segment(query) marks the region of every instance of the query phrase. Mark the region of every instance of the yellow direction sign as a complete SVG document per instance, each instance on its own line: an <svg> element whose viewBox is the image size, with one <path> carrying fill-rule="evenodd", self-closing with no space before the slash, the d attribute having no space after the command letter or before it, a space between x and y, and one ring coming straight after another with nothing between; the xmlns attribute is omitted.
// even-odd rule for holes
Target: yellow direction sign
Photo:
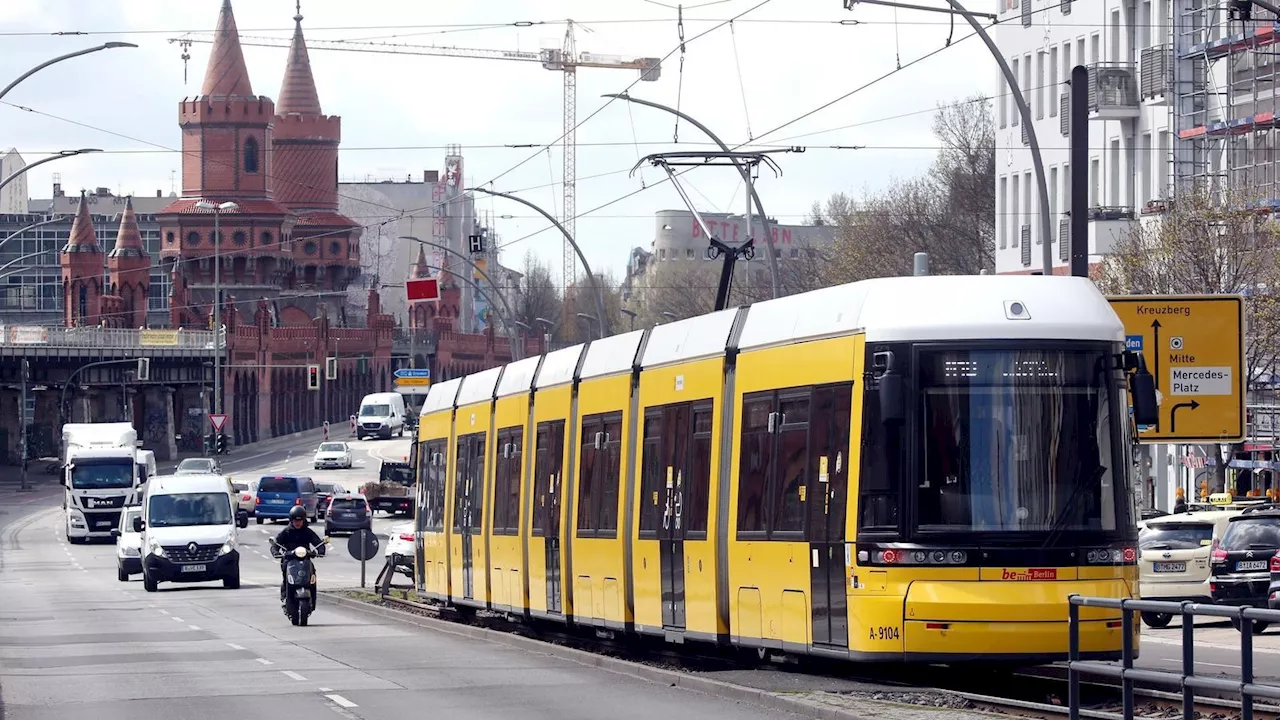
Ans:
<svg viewBox="0 0 1280 720"><path fill-rule="evenodd" d="M1245 438L1244 298L1236 295L1166 296L1110 296L1109 301L1125 327L1127 349L1141 353L1155 380L1160 416L1156 425L1139 427L1139 441L1149 443L1184 442L1237 442Z"/></svg>
<svg viewBox="0 0 1280 720"><path fill-rule="evenodd" d="M429 386L431 382L430 378L424 377L398 377L393 379L396 386L403 386L422 387Z"/></svg>

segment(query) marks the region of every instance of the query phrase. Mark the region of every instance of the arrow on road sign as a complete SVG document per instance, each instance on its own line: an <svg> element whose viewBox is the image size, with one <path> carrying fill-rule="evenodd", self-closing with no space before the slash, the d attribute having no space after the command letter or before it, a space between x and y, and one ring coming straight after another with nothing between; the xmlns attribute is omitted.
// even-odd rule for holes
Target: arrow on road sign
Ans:
<svg viewBox="0 0 1280 720"><path fill-rule="evenodd" d="M1177 412L1179 409L1188 408L1195 411L1201 404L1193 399L1190 403L1180 403L1173 406L1170 412L1170 432L1176 432L1176 424Z"/></svg>
<svg viewBox="0 0 1280 720"><path fill-rule="evenodd" d="M397 378L430 378L430 370L427 368L412 369L412 368L397 369L393 375Z"/></svg>
<svg viewBox="0 0 1280 720"><path fill-rule="evenodd" d="M215 432L221 432L229 415L223 414L211 414L208 416L212 427Z"/></svg>

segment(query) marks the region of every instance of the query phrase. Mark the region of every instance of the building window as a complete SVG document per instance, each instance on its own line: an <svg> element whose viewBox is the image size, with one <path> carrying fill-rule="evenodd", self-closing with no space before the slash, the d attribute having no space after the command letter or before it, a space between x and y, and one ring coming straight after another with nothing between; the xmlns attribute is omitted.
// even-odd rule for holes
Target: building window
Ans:
<svg viewBox="0 0 1280 720"><path fill-rule="evenodd" d="M236 231L233 236L233 241L236 246L242 246L246 244L247 240L246 234L242 231Z"/></svg>
<svg viewBox="0 0 1280 720"><path fill-rule="evenodd" d="M172 245L175 241L175 234L172 232L168 232L166 235L166 244Z"/></svg>
<svg viewBox="0 0 1280 720"><path fill-rule="evenodd" d="M256 174L259 170L259 150L257 140L251 137L246 140L244 147L244 167L246 173Z"/></svg>
<svg viewBox="0 0 1280 720"><path fill-rule="evenodd" d="M272 237L271 233L267 232L263 232L261 235L261 245L266 246L272 244Z"/></svg>
<svg viewBox="0 0 1280 720"><path fill-rule="evenodd" d="M200 237L199 233L193 231L188 234L187 239L187 244L190 246L195 246L199 245L200 241Z"/></svg>

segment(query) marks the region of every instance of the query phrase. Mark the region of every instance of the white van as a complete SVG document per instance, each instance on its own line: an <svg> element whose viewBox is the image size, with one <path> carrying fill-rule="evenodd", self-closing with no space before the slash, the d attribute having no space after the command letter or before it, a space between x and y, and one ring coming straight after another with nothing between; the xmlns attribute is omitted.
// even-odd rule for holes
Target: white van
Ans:
<svg viewBox="0 0 1280 720"><path fill-rule="evenodd" d="M363 398L357 418L357 440L363 440L367 435L388 439L394 435L398 437L403 434L405 427L405 405L403 396L395 392L369 394Z"/></svg>
<svg viewBox="0 0 1280 720"><path fill-rule="evenodd" d="M237 538L238 528L247 527L247 517L237 515L235 498L227 479L220 475L154 476L148 484L142 516L134 520L134 529L141 534L143 582L146 592L155 592L160 582L197 582L221 580L225 588L234 589L240 586L240 568Z"/></svg>

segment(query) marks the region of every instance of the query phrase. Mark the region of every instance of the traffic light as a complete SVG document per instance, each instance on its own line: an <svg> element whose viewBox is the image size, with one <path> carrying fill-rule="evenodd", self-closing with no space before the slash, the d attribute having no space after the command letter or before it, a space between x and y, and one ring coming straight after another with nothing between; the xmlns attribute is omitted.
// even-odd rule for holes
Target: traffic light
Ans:
<svg viewBox="0 0 1280 720"><path fill-rule="evenodd" d="M307 381L309 390L318 390L320 386L320 367L317 365L307 365Z"/></svg>
<svg viewBox="0 0 1280 720"><path fill-rule="evenodd" d="M139 358L137 361L137 375L136 379L139 381L149 381L149 372L150 362L149 358Z"/></svg>
<svg viewBox="0 0 1280 720"><path fill-rule="evenodd" d="M225 454L227 447L226 437L222 432L215 435L215 454Z"/></svg>
<svg viewBox="0 0 1280 720"><path fill-rule="evenodd" d="M326 380L332 381L337 379L338 371L338 366L337 357L326 357Z"/></svg>

